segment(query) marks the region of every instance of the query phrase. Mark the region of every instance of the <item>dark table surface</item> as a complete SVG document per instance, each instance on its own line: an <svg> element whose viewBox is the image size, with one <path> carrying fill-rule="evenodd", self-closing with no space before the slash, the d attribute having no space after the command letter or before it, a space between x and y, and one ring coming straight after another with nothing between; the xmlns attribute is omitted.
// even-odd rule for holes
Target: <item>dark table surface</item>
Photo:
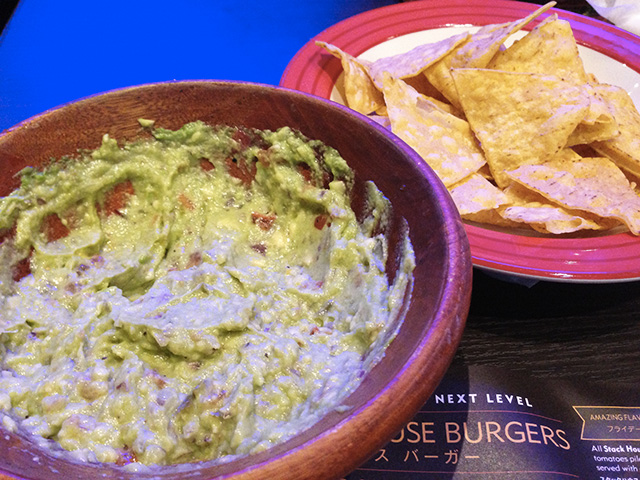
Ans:
<svg viewBox="0 0 640 480"><path fill-rule="evenodd" d="M288 61L311 37L340 20L369 9L396 3L392 0L310 1L289 0L229 2L200 0L188 0L179 4L167 0L141 1L116 0L100 2L21 0L14 9L12 2L4 2L0 14L10 16L0 38L0 131L39 112L77 98L114 88L143 83L176 79L232 79L277 84ZM533 376L575 378L633 385L640 384L640 282L600 284L573 284L542 281L532 286L505 281L477 269L474 273L472 301L465 333L454 364L503 366ZM559 7L577 13L598 17L584 0L559 1Z"/></svg>
<svg viewBox="0 0 640 480"><path fill-rule="evenodd" d="M520 371L525 375L573 378L631 385L638 384L640 379L640 282L605 284L578 284L541 282L529 287L494 278L476 269L474 274L471 309L463 339L454 362L472 365L492 365Z"/></svg>

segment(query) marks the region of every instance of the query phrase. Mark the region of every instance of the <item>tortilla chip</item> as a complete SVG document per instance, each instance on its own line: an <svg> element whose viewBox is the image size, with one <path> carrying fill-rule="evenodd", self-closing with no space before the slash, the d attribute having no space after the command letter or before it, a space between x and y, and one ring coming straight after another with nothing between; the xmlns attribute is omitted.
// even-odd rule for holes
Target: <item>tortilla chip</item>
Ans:
<svg viewBox="0 0 640 480"><path fill-rule="evenodd" d="M391 129L391 124L389 119L388 116L378 115L369 115L369 118L382 126L386 128Z"/></svg>
<svg viewBox="0 0 640 480"><path fill-rule="evenodd" d="M507 198L504 193L480 174L475 173L448 188L449 191L458 209L460 215L465 215L477 213L484 210L492 210L497 208L501 205L507 203Z"/></svg>
<svg viewBox="0 0 640 480"><path fill-rule="evenodd" d="M633 234L640 235L640 198L621 170L608 159L600 157L591 157L568 161L553 160L540 165L524 165L508 173L508 176L517 182L527 186L568 209L589 212L604 218L613 218L625 224Z"/></svg>
<svg viewBox="0 0 640 480"><path fill-rule="evenodd" d="M594 142L591 146L602 155L609 157L621 168L636 176L640 176L640 114L628 93L620 87L609 85L599 84L596 89L600 95L610 107L619 126L620 134L612 139L599 142Z"/></svg>
<svg viewBox="0 0 640 480"><path fill-rule="evenodd" d="M370 115L376 115L381 116L388 117L388 114L386 105L383 105L383 106L379 108L372 114Z"/></svg>
<svg viewBox="0 0 640 480"><path fill-rule="evenodd" d="M374 84L368 72L369 66L368 62L357 59L334 45L319 41L315 44L322 47L336 57L340 59L344 72L344 78L345 100L348 107L363 114L369 114L375 112L385 105L382 93Z"/></svg>
<svg viewBox="0 0 640 480"><path fill-rule="evenodd" d="M624 171L623 172L629 181L632 185L635 191L640 194L640 176L637 176L627 171L622 170Z"/></svg>
<svg viewBox="0 0 640 480"><path fill-rule="evenodd" d="M500 49L505 40L555 4L555 2L550 2L523 19L508 23L487 25L482 27L476 32L470 35L467 41L463 43L428 68L424 72L429 80L455 107L460 108L459 96L451 74L451 68L485 68Z"/></svg>
<svg viewBox="0 0 640 480"><path fill-rule="evenodd" d="M485 69L456 69L451 72L459 92L463 112L481 144L493 176L498 186L504 189L510 181L505 172L521 165L542 163L561 150L565 145L569 136L584 117L589 107L589 102L584 87L563 81L557 77L537 74L516 73Z"/></svg>
<svg viewBox="0 0 640 480"><path fill-rule="evenodd" d="M483 154L467 122L441 109L427 98L421 95L403 81L384 74L384 95L393 132L413 148L438 175L446 186L453 184L478 170L485 162Z"/></svg>
<svg viewBox="0 0 640 480"><path fill-rule="evenodd" d="M627 92L617 87L600 84L594 76L585 71L570 24L552 14L507 48L505 40L555 4L550 2L520 21L483 26L474 33L464 33L433 43L418 46L407 52L371 61L358 59L325 42L315 42L341 60L344 72L337 85L348 106L390 129L413 148L434 169L448 189L463 219L496 227L514 229L529 228L545 234L564 234L584 230L601 230L626 225L633 234L640 235L640 116Z"/></svg>
<svg viewBox="0 0 640 480"><path fill-rule="evenodd" d="M513 222L526 224L535 230L541 233L564 234L586 229L597 230L609 228L611 226L604 222L598 222L597 218L590 218L586 215L581 215L576 212L569 211L556 204L551 202L541 194L517 183L513 183L503 191L511 205L500 208L498 212L502 217Z"/></svg>
<svg viewBox="0 0 640 480"><path fill-rule="evenodd" d="M378 59L371 64L369 72L374 82L381 91L383 87L383 75L385 72L398 79L405 79L417 76L434 63L439 60L450 52L460 44L468 39L469 35L467 32L449 37L437 42L420 45L407 52L391 56Z"/></svg>
<svg viewBox="0 0 640 480"><path fill-rule="evenodd" d="M567 140L566 146L588 145L597 142L611 140L619 136L620 132L617 122L613 118L612 121L607 123L599 122L592 124L585 122L580 122L576 127Z"/></svg>
<svg viewBox="0 0 640 480"><path fill-rule="evenodd" d="M548 160L559 162L557 163L564 162L575 161L579 160L583 157L572 148L564 148Z"/></svg>
<svg viewBox="0 0 640 480"><path fill-rule="evenodd" d="M447 105L445 109L451 113L459 113L437 89L432 85L424 74L421 74L414 77L404 78L403 80L421 94L429 97L433 100L439 102L441 107Z"/></svg>
<svg viewBox="0 0 640 480"><path fill-rule="evenodd" d="M525 185L513 181L504 191L510 201L515 205L523 205L532 203L545 204L560 209L564 212L573 216L578 216L587 221L589 226L584 228L603 230L612 228L620 224L620 221L610 218L604 218L592 213L585 211L568 210L556 202ZM576 152L574 148L565 148L550 159L558 165L562 165L565 162L574 162L581 161L583 157L580 153Z"/></svg>
<svg viewBox="0 0 640 480"><path fill-rule="evenodd" d="M600 86L587 83L584 85L589 96L590 106L585 118L579 123L567 140L567 146L583 145L587 145L597 141L603 141L612 139L618 136L620 133L619 125L613 114L612 110L598 92Z"/></svg>
<svg viewBox="0 0 640 480"><path fill-rule="evenodd" d="M439 109L444 112L448 113L462 119L462 116L459 111L449 104L441 101L435 98L430 97L426 95L423 96L427 99Z"/></svg>
<svg viewBox="0 0 640 480"><path fill-rule="evenodd" d="M590 102L591 102L589 111L583 122L587 124L610 123L614 123L617 131L617 123L613 114L613 109L600 93L599 93L601 89L606 89L607 85L602 85L595 83L586 83L585 86L589 95Z"/></svg>
<svg viewBox="0 0 640 480"><path fill-rule="evenodd" d="M535 230L541 233L562 234L571 233L586 229L591 229L598 230L602 228L596 223L588 220L576 215L572 215L560 208L542 204L537 205L511 206L504 209L499 212L502 217L513 222L526 224Z"/></svg>
<svg viewBox="0 0 640 480"><path fill-rule="evenodd" d="M486 179L490 181L493 181L493 177L490 170L489 166L486 163L476 172L481 175Z"/></svg>
<svg viewBox="0 0 640 480"><path fill-rule="evenodd" d="M569 138L568 145L587 144L593 142L612 138L618 134L617 124L605 103L588 83L590 78L586 72L569 22L559 19L555 13L543 21L530 32L505 50L497 53L486 68L515 72L552 74L564 80L585 86L588 90L590 105L588 113Z"/></svg>
<svg viewBox="0 0 640 480"><path fill-rule="evenodd" d="M510 229L519 228L530 228L529 226L506 219L499 214L497 209L493 209L491 210L482 210L478 212L461 215L463 220L483 224L483 226L491 226Z"/></svg>
<svg viewBox="0 0 640 480"><path fill-rule="evenodd" d="M565 80L581 84L587 83L588 79L570 24L566 21L558 19L556 13L547 18L522 38L503 51L498 51L486 68L515 72L521 72L547 74L553 74Z"/></svg>

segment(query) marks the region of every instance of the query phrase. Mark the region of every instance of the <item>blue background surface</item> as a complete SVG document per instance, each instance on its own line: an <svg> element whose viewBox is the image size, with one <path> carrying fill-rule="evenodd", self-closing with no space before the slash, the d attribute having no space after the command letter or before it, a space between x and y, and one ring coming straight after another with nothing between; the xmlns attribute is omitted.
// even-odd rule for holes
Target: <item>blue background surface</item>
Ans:
<svg viewBox="0 0 640 480"><path fill-rule="evenodd" d="M331 25L361 12L397 2L393 0L296 0L252 1L184 0L180 2L163 0L142 0L82 1L20 0L0 39L0 131L43 111L79 98L111 89L151 82L190 79L241 80L277 85L288 62L307 41Z"/></svg>

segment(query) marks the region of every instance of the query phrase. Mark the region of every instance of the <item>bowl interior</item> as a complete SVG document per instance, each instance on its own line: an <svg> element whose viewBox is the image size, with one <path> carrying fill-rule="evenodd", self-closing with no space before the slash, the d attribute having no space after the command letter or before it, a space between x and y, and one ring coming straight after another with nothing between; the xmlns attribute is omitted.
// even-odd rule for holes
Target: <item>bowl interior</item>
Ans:
<svg viewBox="0 0 640 480"><path fill-rule="evenodd" d="M0 478L46 478L50 480L105 475L111 478L168 478L177 474L182 478L207 479L219 476L245 478L328 478L345 474L364 461L387 441L411 418L437 386L452 358L461 336L469 305L471 282L471 264L466 237L456 210L442 184L411 149L381 127L337 104L282 88L236 82L195 81L154 84L118 90L84 99L44 113L20 124L0 136L0 195L4 196L19 184L14 174L27 165L35 166L78 150L97 148L105 132L119 140L132 140L143 134L138 118L154 119L157 126L174 129L196 119L213 124L241 125L263 129L290 126L337 149L356 173L354 209L362 209L363 182L372 179L393 205L393 219L388 233L391 250L389 268L391 277L397 266L398 245L406 224L417 256L411 300L407 297L404 323L383 358L346 402L352 408L346 412L330 414L316 425L291 440L268 451L221 465L195 464L132 474L114 466L77 464L57 459L15 434L0 434Z"/></svg>

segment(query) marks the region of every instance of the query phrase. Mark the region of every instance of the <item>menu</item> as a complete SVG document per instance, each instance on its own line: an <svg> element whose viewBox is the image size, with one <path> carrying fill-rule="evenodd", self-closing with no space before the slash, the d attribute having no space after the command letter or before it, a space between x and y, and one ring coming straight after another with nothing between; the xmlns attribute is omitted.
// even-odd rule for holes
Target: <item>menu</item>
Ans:
<svg viewBox="0 0 640 480"><path fill-rule="evenodd" d="M640 388L629 385L590 383L579 379L557 379L533 377L518 372L490 367L451 368L427 403L398 434L359 468L347 476L347 480L383 479L388 480L490 480L586 479L601 480L640 479Z"/></svg>

